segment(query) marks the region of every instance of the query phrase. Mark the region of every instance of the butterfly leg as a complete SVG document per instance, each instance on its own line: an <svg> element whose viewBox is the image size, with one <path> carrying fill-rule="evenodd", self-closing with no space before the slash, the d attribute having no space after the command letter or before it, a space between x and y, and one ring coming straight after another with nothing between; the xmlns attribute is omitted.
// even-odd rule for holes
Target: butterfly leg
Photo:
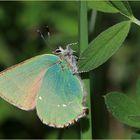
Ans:
<svg viewBox="0 0 140 140"><path fill-rule="evenodd" d="M89 111L88 107L86 107L87 100L86 102L87 95L85 94L83 98L82 104L83 106L83 114L88 115Z"/></svg>
<svg viewBox="0 0 140 140"><path fill-rule="evenodd" d="M88 107L83 107L83 112L86 116L87 115L89 114L89 110Z"/></svg>

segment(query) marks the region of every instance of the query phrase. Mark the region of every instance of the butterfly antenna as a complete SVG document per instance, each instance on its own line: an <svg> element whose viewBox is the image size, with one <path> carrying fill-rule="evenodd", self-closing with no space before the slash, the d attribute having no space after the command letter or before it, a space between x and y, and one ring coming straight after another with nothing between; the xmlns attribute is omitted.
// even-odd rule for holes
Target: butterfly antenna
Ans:
<svg viewBox="0 0 140 140"><path fill-rule="evenodd" d="M48 44L46 42L49 37L50 39L50 31L48 26L45 26L45 28L47 31L47 37L45 37L39 29L37 31L40 35L44 42L45 42L46 46L48 46Z"/></svg>
<svg viewBox="0 0 140 140"><path fill-rule="evenodd" d="M46 40L44 36L38 28L37 33L39 33L41 37L44 41L46 44Z"/></svg>
<svg viewBox="0 0 140 140"><path fill-rule="evenodd" d="M79 43L77 42L73 42L75 43L71 43L66 46L67 47L69 47L73 45L77 45Z"/></svg>
<svg viewBox="0 0 140 140"><path fill-rule="evenodd" d="M48 26L46 26L47 31L47 35L49 39L50 37L50 31Z"/></svg>

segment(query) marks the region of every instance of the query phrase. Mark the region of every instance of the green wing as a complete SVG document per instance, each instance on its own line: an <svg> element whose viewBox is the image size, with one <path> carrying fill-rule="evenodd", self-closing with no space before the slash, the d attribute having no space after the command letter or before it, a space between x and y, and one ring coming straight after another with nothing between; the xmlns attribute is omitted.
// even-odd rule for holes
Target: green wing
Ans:
<svg viewBox="0 0 140 140"><path fill-rule="evenodd" d="M61 128L69 125L73 123L85 115L83 111L83 105L82 105L84 93L83 86L81 82L77 76L72 74L72 73L69 69L65 68L62 67L61 64L56 64L49 68L48 70L44 76L41 87L38 94L36 107L38 116L42 121L44 123L50 126L55 127Z"/></svg>
<svg viewBox="0 0 140 140"><path fill-rule="evenodd" d="M35 105L35 99L39 89L43 77L48 68L56 63L59 59L59 57L52 55L44 54L46 55L43 55L37 56L25 61L10 68L0 73L0 97L4 98L5 100L18 107L22 109L27 110L34 109Z"/></svg>

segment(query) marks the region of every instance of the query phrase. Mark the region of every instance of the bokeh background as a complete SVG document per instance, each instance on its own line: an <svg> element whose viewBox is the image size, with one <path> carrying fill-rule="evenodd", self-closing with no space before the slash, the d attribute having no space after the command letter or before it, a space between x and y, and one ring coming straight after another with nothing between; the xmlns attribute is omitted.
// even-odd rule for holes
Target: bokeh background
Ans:
<svg viewBox="0 0 140 140"><path fill-rule="evenodd" d="M4 2L0 1L0 69L1 71L10 66L37 55L45 53L49 53L60 45L64 46L69 43L78 41L78 2L72 1L61 2L55 1L41 1L43 2L35 1L19 1L13 2L7 1ZM92 96L92 109L93 131L93 138L130 138L133 128L131 128L118 122L107 110L103 99L103 95L110 91L121 91L132 96L135 94L136 81L140 73L140 33L140 27L133 24L132 25L130 32L125 42L116 54L104 64L92 72L93 79L91 87L93 89ZM2 99L0 99L0 139L9 138L72 138L80 138L80 126L77 124L66 129L54 129L42 124L37 116L35 111L27 112L21 110L9 104ZM88 16L89 28L96 13L96 19L94 33L90 27L89 30L89 42L101 32L111 26L120 21L125 20L125 18L119 14L110 14L93 11L89 8ZM132 1L134 2L130 2L134 15L140 20L140 2ZM38 28L46 39L46 43L37 32ZM46 26L49 26L51 37L47 38L47 31ZM72 49L78 50L78 45Z"/></svg>

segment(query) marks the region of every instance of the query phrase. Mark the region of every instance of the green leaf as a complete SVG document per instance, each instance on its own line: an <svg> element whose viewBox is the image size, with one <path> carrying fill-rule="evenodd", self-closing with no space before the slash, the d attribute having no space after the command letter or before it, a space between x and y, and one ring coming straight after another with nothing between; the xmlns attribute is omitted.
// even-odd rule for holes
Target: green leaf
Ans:
<svg viewBox="0 0 140 140"><path fill-rule="evenodd" d="M139 130L137 131L132 133L131 139L140 139L140 131Z"/></svg>
<svg viewBox="0 0 140 140"><path fill-rule="evenodd" d="M119 12L117 9L112 6L112 4L104 0L102 1L88 1L88 7L90 8L94 8L92 9L98 10L102 12L112 13L116 13Z"/></svg>
<svg viewBox="0 0 140 140"><path fill-rule="evenodd" d="M124 15L131 19L133 16L133 14L130 6L127 0L123 1L123 0L118 1L110 0L110 3L117 9L118 9L119 12Z"/></svg>
<svg viewBox="0 0 140 140"><path fill-rule="evenodd" d="M105 102L108 110L112 113L113 116L117 118L121 122L133 127L139 127L140 129L140 121L137 121L130 116L135 116L140 115L140 110L135 101L130 98L124 94L123 93L113 92L108 94L103 98L105 98Z"/></svg>
<svg viewBox="0 0 140 140"><path fill-rule="evenodd" d="M140 122L140 115L132 115L128 117L130 118L130 119L135 121L136 122Z"/></svg>
<svg viewBox="0 0 140 140"><path fill-rule="evenodd" d="M137 81L136 88L136 101L139 106L140 106L140 75Z"/></svg>
<svg viewBox="0 0 140 140"><path fill-rule="evenodd" d="M119 23L109 28L96 37L89 45L89 46L80 56L80 60L79 58L78 64L79 72L86 72L91 70L94 69L102 64L110 58L119 48L122 44L126 37L129 31L130 27L130 23L129 21L125 21L120 23Z"/></svg>
<svg viewBox="0 0 140 140"><path fill-rule="evenodd" d="M140 107L140 75L137 81L136 88L136 101L139 107ZM139 116L139 120L140 122L140 118Z"/></svg>
<svg viewBox="0 0 140 140"><path fill-rule="evenodd" d="M137 97L138 96L140 99L140 75L137 81L136 90Z"/></svg>

